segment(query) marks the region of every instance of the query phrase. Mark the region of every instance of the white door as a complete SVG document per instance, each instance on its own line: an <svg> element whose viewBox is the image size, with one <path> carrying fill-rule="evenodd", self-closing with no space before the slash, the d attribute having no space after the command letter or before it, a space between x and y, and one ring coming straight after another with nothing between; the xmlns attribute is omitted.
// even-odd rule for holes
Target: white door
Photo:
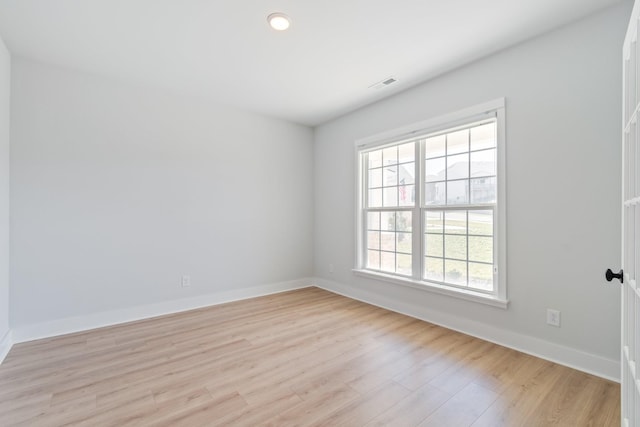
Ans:
<svg viewBox="0 0 640 427"><path fill-rule="evenodd" d="M640 3L636 0L623 46L623 87L622 180L623 210L622 221L622 271L616 274L607 270L607 281L616 278L622 281L622 320L621 393L622 415L622 425L632 427L640 426L640 372L636 372L636 362L640 362L640 340L637 334L638 326L640 326L640 284L636 288L636 270L640 265L636 254L640 255L640 173L637 169L640 162L640 150L638 124L640 117L638 92L640 77L640 68L637 60L640 56L638 45L638 23Z"/></svg>

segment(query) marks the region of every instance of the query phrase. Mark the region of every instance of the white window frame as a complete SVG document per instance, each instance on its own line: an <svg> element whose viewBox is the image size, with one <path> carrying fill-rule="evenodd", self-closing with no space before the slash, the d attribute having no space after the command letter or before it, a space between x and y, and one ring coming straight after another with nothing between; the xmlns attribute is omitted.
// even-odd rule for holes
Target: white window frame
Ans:
<svg viewBox="0 0 640 427"><path fill-rule="evenodd" d="M506 309L508 305L506 279L507 275L506 216L506 182L505 99L501 98L454 112L355 141L356 181L356 265L353 270L356 275L411 287L422 290ZM422 276L421 268L424 256L423 251L423 237L413 239L414 260L421 258L419 265L413 264L414 277L409 277L366 269L366 253L364 233L366 189L363 188L365 171L361 154L388 145L420 139L420 137L479 121L488 118L495 118L497 133L497 168L496 172L497 188L496 208L494 212L494 291L489 293L432 282L416 278ZM421 201L424 193L424 156L416 143L420 157L416 156L416 165L421 162L419 169L420 174L416 176L416 183L420 183L420 191L416 190L416 202L413 208L415 218L419 218L418 223L413 223L413 230L423 235L424 231Z"/></svg>

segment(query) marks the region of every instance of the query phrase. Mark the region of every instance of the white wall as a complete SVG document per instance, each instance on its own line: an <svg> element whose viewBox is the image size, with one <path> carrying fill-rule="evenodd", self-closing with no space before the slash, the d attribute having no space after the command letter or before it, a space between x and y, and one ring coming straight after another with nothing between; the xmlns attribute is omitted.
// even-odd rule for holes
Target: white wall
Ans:
<svg viewBox="0 0 640 427"><path fill-rule="evenodd" d="M312 276L313 193L312 131L306 127L122 83L17 58L12 64L12 139L11 144L12 238L11 325L14 330L43 322L225 292ZM180 288L181 275L191 275L191 288Z"/></svg>
<svg viewBox="0 0 640 427"><path fill-rule="evenodd" d="M9 52L0 38L0 361L2 357L2 347L3 339L9 330L9 169L10 113L10 74L11 60Z"/></svg>
<svg viewBox="0 0 640 427"><path fill-rule="evenodd" d="M552 358L616 378L620 330L619 285L606 283L603 278L605 268L620 266L620 199L621 47L630 9L629 2L482 60L317 128L315 134L315 269L321 285L352 296L406 312ZM508 311L359 277L350 272L355 263L354 226L354 140L501 97L506 97L507 163L508 296L511 302ZM562 310L562 327L558 329L545 325L546 307ZM329 275L328 264L335 265L335 272Z"/></svg>

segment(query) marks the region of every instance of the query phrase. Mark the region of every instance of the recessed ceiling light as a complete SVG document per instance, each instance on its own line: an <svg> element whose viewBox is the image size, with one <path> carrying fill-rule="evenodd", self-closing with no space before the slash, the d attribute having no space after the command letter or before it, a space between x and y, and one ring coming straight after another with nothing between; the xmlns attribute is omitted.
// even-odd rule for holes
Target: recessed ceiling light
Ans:
<svg viewBox="0 0 640 427"><path fill-rule="evenodd" d="M267 18L268 23L274 30L281 31L287 30L290 26L291 22L288 16L282 13L271 13Z"/></svg>

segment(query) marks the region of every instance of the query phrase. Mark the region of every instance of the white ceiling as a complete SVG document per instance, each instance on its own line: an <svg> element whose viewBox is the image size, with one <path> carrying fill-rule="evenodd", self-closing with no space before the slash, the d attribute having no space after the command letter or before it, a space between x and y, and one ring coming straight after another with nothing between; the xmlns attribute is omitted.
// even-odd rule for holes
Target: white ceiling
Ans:
<svg viewBox="0 0 640 427"><path fill-rule="evenodd" d="M355 0L0 0L0 34L13 54L59 65L166 88L181 93L207 97L245 109L307 125L315 125L402 90L466 63L587 15L622 0ZM290 31L276 32L268 27L265 16L276 11L287 13L293 21ZM373 84L390 76L397 78L397 83L379 90L367 89Z"/></svg>

